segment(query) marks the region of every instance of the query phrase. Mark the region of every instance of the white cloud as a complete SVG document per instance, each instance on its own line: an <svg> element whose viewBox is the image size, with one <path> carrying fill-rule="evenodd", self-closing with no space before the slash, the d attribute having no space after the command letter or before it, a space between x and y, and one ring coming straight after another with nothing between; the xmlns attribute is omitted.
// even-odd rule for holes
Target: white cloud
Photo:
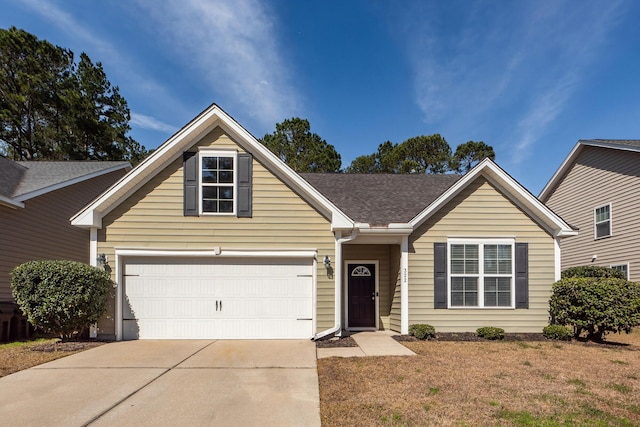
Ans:
<svg viewBox="0 0 640 427"><path fill-rule="evenodd" d="M488 3L484 2L469 3L464 9L458 6L451 9L440 5L414 15L427 18L418 25L414 21L406 35L409 40L409 55L414 73L416 102L428 123L453 123L459 127L477 127L509 117L514 127L504 131L513 141L510 161L515 164L522 162L532 147L564 110L571 97L584 81L589 66L596 61L609 34L622 14L623 3L617 2L582 3L577 8L575 2L544 1Z"/></svg>
<svg viewBox="0 0 640 427"><path fill-rule="evenodd" d="M163 122L153 117L145 115L139 113L131 112L131 117L130 124L135 127L162 132L169 133L174 133L178 128Z"/></svg>
<svg viewBox="0 0 640 427"><path fill-rule="evenodd" d="M193 69L196 76L207 84L213 93L224 98L225 105L236 104L238 109L247 113L263 125L270 126L295 112L301 101L291 82L291 73L282 55L275 35L276 19L262 3L255 0L224 0L213 2L205 0L175 0L159 2L138 2L152 21L151 26L157 28L162 41L187 65Z"/></svg>

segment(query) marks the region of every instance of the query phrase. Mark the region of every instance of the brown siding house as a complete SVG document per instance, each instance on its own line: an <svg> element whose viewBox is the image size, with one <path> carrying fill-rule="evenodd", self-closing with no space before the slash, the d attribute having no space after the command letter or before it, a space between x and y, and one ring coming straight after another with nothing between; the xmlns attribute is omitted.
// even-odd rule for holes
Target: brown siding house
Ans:
<svg viewBox="0 0 640 427"><path fill-rule="evenodd" d="M94 331L98 336L121 339L206 338L245 339L321 338L349 331L387 329L406 334L411 323L431 323L440 331L471 331L490 324L515 332L539 332L547 320L547 303L552 285L560 273L560 240L577 232L489 159L481 162L465 175L424 175L299 174L290 169L215 103L196 117L120 181L75 215L71 224L90 231L90 260L103 259L117 285L108 312Z"/></svg>
<svg viewBox="0 0 640 427"><path fill-rule="evenodd" d="M0 316L1 340L7 340L24 336L27 330L25 320L20 316L11 293L10 280L10 271L18 265L31 260L60 259L74 260L89 263L89 231L71 226L70 221L71 216L122 177L131 166L126 162L15 162L0 156Z"/></svg>
<svg viewBox="0 0 640 427"><path fill-rule="evenodd" d="M580 231L579 235L562 241L562 269L575 266L594 265L617 268L626 272L629 280L640 281L640 218L637 209L640 204L640 140L580 140L542 191L539 197L552 209Z"/></svg>

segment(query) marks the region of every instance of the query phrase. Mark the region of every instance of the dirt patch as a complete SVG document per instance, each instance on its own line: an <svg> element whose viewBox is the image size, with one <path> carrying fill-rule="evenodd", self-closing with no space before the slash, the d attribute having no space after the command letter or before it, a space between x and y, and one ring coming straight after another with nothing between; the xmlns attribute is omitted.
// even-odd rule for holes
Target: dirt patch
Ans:
<svg viewBox="0 0 640 427"><path fill-rule="evenodd" d="M316 341L316 348L327 348L350 347L358 347L355 341L352 337L348 336L346 337L335 337L328 339Z"/></svg>
<svg viewBox="0 0 640 427"><path fill-rule="evenodd" d="M43 339L27 342L17 342L0 345L0 377L51 361L63 357L101 345L105 343L100 341L60 342L58 339Z"/></svg>
<svg viewBox="0 0 640 427"><path fill-rule="evenodd" d="M606 344L578 342L533 341L400 341L418 355L410 357L327 358L318 360L322 426L455 425L501 426L520 425L569 425L640 426L640 331L636 330L632 335L609 335Z"/></svg>

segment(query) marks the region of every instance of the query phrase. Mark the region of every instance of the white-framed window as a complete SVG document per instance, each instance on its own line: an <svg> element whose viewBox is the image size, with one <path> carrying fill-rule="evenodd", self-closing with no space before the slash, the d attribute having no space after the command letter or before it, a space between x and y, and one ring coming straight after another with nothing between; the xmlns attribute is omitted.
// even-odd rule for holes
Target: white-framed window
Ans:
<svg viewBox="0 0 640 427"><path fill-rule="evenodd" d="M626 279L629 280L629 263L625 263L623 264L616 264L610 265L610 268L622 271L625 275Z"/></svg>
<svg viewBox="0 0 640 427"><path fill-rule="evenodd" d="M513 308L515 304L514 273L515 262L514 251L515 243L513 239L479 239L475 240L463 239L449 239L448 243L449 263L448 273L449 287L449 308Z"/></svg>
<svg viewBox="0 0 640 427"><path fill-rule="evenodd" d="M611 203L605 205L594 208L594 233L595 239L599 239L605 237L612 236Z"/></svg>
<svg viewBox="0 0 640 427"><path fill-rule="evenodd" d="M199 180L200 214L218 214L231 215L235 214L236 210L237 178L237 152L210 151L201 151L199 154Z"/></svg>

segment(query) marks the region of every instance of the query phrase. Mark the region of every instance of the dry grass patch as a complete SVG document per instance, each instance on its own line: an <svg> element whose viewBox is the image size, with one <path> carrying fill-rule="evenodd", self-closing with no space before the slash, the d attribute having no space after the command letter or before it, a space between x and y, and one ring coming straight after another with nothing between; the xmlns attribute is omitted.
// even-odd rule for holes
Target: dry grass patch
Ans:
<svg viewBox="0 0 640 427"><path fill-rule="evenodd" d="M4 344L0 344L0 377L35 366L103 344L103 342L62 342L58 339L41 339L32 341L16 342Z"/></svg>
<svg viewBox="0 0 640 427"><path fill-rule="evenodd" d="M587 343L529 342L408 342L402 343L419 355L415 357L330 358L318 360L322 426L451 425L500 425L546 425L640 426L640 331L636 330L633 334L609 336L609 341L625 345L607 345Z"/></svg>

